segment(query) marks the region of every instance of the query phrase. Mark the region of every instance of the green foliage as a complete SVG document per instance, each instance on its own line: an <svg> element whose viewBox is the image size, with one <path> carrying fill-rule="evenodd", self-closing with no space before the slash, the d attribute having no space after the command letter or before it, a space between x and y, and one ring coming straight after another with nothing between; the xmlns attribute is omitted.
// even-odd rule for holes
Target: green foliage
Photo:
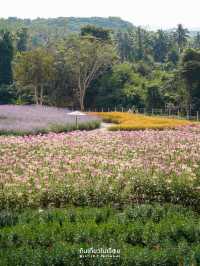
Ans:
<svg viewBox="0 0 200 266"><path fill-rule="evenodd" d="M184 26L182 24L178 24L177 31L176 29L175 35L175 39L178 45L180 53L181 52L182 52L184 48L187 43L188 39L188 30L182 27Z"/></svg>
<svg viewBox="0 0 200 266"><path fill-rule="evenodd" d="M160 266L173 265L177 266L183 263L190 265L195 263L199 264L200 246L199 215L188 209L185 209L178 206L144 205L134 205L121 211L109 207L103 208L80 208L68 207L65 209L51 209L27 210L20 213L16 212L11 213L6 217L8 222L3 224L0 229L0 248L1 246L0 257L1 265L5 266L20 265L101 265L137 265ZM120 257L103 258L102 256L90 258L91 253L86 254L86 258L81 258L81 248L84 250L92 248L95 249L99 248L106 249L104 248L120 249ZM0 213L0 217L5 216L5 213ZM14 224L11 217L15 217Z"/></svg>
<svg viewBox="0 0 200 266"><path fill-rule="evenodd" d="M27 28L23 28L17 32L17 42L16 47L18 52L25 52L27 50L28 40L28 35Z"/></svg>
<svg viewBox="0 0 200 266"><path fill-rule="evenodd" d="M3 85L10 85L12 82L12 67L11 67L13 56L13 46L11 36L9 32L4 32L1 34L0 41L0 86Z"/></svg>
<svg viewBox="0 0 200 266"><path fill-rule="evenodd" d="M199 108L200 104L199 98L200 96L199 91L200 79L199 75L200 71L200 52L192 49L189 49L185 51L185 52L182 59L181 70L181 74L186 83L187 88L189 96L188 99L188 104L192 104L196 105L196 108Z"/></svg>
<svg viewBox="0 0 200 266"><path fill-rule="evenodd" d="M81 36L86 36L90 35L101 41L109 41L111 40L110 35L110 31L106 29L102 28L100 28L90 25L88 25L82 28L81 29Z"/></svg>
<svg viewBox="0 0 200 266"><path fill-rule="evenodd" d="M192 53L198 54L197 49L189 52L184 50L189 46L198 49L198 35L191 38L180 23L175 32L159 30L155 32L149 31L139 27L134 27L130 24L117 18L110 18L106 19L100 18L70 18L23 20L15 18L0 19L2 29L8 29L11 33L2 33L2 38L0 44L0 54L2 53L0 61L0 84L11 84L13 75L11 67L14 46L16 52L13 64L14 78L16 91L11 92L3 87L0 94L0 103L7 103L13 102L18 104L29 103L37 103L65 107L82 108L108 108L122 107L129 108L133 106L140 108L154 108L174 105L176 110L193 108L198 109L200 105L200 96L198 90L198 70L199 58L188 58ZM77 33L69 36L70 31ZM156 72L162 73L157 76Z"/></svg>
<svg viewBox="0 0 200 266"><path fill-rule="evenodd" d="M164 31L160 30L157 33L157 35L154 42L154 48L153 46L155 57L155 61L160 62L164 62L166 58L168 52L168 48L169 44L168 36Z"/></svg>
<svg viewBox="0 0 200 266"><path fill-rule="evenodd" d="M35 47L48 45L50 43L60 40L67 37L72 33L80 33L81 29L82 28L88 25L115 31L121 30L125 30L135 28L132 24L117 17L101 18L102 17L85 18L65 17L44 19L42 18L38 18L33 20L29 19L22 19L11 17L7 19L0 18L0 30L7 30L15 34L17 38L17 42L19 45L19 41L18 37L20 33L21 38L22 37L20 42L24 48L26 41L26 33L21 29L27 29L28 33L27 44L30 49Z"/></svg>
<svg viewBox="0 0 200 266"><path fill-rule="evenodd" d="M174 48L169 52L168 57L168 61L173 63L174 65L178 65L177 64L179 60L179 54L176 48Z"/></svg>
<svg viewBox="0 0 200 266"><path fill-rule="evenodd" d="M128 61L132 61L134 60L136 55L134 39L133 39L134 37L132 32L124 31L118 31L115 37L116 44L120 58L122 62Z"/></svg>
<svg viewBox="0 0 200 266"><path fill-rule="evenodd" d="M96 97L95 101L97 106L102 107L113 107L128 106L132 107L134 105L138 106L142 105L142 99L144 91L143 87L145 79L141 75L136 72L134 65L127 63L122 63L124 64L115 65L112 70L112 72L102 77L97 84L99 93L94 97Z"/></svg>
<svg viewBox="0 0 200 266"><path fill-rule="evenodd" d="M18 86L25 89L27 85L29 89L31 88L34 99L36 104L43 104L44 102L45 90L47 85L51 86L50 85L52 79L53 73L53 65L54 59L52 54L42 48L38 48L38 49L31 51L21 53L17 55L14 65L14 76Z"/></svg>
<svg viewBox="0 0 200 266"><path fill-rule="evenodd" d="M153 84L149 84L147 87L146 100L145 98L146 104L146 106L148 110L152 110L152 108L162 108L164 102L162 96L161 92L160 91L159 85L155 83Z"/></svg>
<svg viewBox="0 0 200 266"><path fill-rule="evenodd" d="M17 99L17 91L14 85L4 85L0 86L0 104L9 104L14 103Z"/></svg>
<svg viewBox="0 0 200 266"><path fill-rule="evenodd" d="M74 82L74 89L77 96L78 94L78 99L80 106L81 110L84 110L85 95L92 81L96 79L101 75L109 68L112 66L117 57L114 47L109 43L100 41L93 37L84 36L79 38L75 37L69 38L64 44L63 48L68 67L71 74L71 78Z"/></svg>
<svg viewBox="0 0 200 266"><path fill-rule="evenodd" d="M194 48L196 49L200 49L200 33L198 32L194 39Z"/></svg>

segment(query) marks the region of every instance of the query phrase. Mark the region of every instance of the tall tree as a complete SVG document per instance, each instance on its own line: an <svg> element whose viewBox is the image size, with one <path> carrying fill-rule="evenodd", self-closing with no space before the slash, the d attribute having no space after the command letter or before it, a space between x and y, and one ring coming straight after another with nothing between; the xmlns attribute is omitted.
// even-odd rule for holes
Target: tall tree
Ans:
<svg viewBox="0 0 200 266"><path fill-rule="evenodd" d="M196 49L200 49L200 33L198 32L194 39L194 48Z"/></svg>
<svg viewBox="0 0 200 266"><path fill-rule="evenodd" d="M146 97L145 101L146 103L146 107L149 111L150 110L153 108L158 108L162 107L164 103L163 100L163 96L160 91L159 85L155 83L153 84L148 84L147 89Z"/></svg>
<svg viewBox="0 0 200 266"><path fill-rule="evenodd" d="M184 80L185 81L188 92L188 106L194 103L195 98L198 99L199 104L198 109L200 106L200 93L199 89L200 85L200 74L199 76L200 70L200 52L193 49L190 49L186 50L183 56L181 66L181 73L182 77Z"/></svg>
<svg viewBox="0 0 200 266"><path fill-rule="evenodd" d="M116 57L115 51L112 45L110 44L99 41L95 38L91 39L86 37L80 38L74 37L67 40L65 48L66 52L65 56L69 66L71 73L71 77L74 81L74 88L78 95L81 110L84 110L84 103L86 92L92 81L94 80L101 74L110 66L112 65L113 61Z"/></svg>
<svg viewBox="0 0 200 266"><path fill-rule="evenodd" d="M54 63L54 59L53 55L46 50L42 49L43 48L39 48L32 51L27 52L23 52L17 55L17 57L14 63L14 76L17 83L20 87L28 88L32 90L34 98L36 104L44 104L45 90L51 83L54 69L53 67Z"/></svg>
<svg viewBox="0 0 200 266"><path fill-rule="evenodd" d="M169 51L168 56L168 61L173 63L174 65L178 65L177 64L179 60L179 53L177 48L173 48Z"/></svg>
<svg viewBox="0 0 200 266"><path fill-rule="evenodd" d="M13 51L13 45L11 36L9 32L3 32L0 38L0 85L5 84L5 85L9 85L11 84L13 80L12 69Z"/></svg>
<svg viewBox="0 0 200 266"><path fill-rule="evenodd" d="M24 28L20 29L17 33L17 45L16 43L17 49L19 52L23 52L27 50L28 39L28 35L27 28Z"/></svg>
<svg viewBox="0 0 200 266"><path fill-rule="evenodd" d="M164 62L166 58L168 51L169 44L168 41L168 37L166 33L162 30L158 30L157 33L154 43L153 47L154 51L154 57L157 62Z"/></svg>
<svg viewBox="0 0 200 266"><path fill-rule="evenodd" d="M135 50L134 43L133 32L123 31L119 31L116 35L116 43L118 50L119 55L121 60L121 62L129 61L133 61L135 56Z"/></svg>
<svg viewBox="0 0 200 266"><path fill-rule="evenodd" d="M138 48L138 59L141 60L144 58L144 46L143 33L141 27L139 27L137 28L137 32Z"/></svg>
<svg viewBox="0 0 200 266"><path fill-rule="evenodd" d="M188 39L188 31L185 27L184 29L182 24L178 24L177 31L176 29L175 35L175 39L179 48L179 52L182 53L185 46L186 46Z"/></svg>
<svg viewBox="0 0 200 266"><path fill-rule="evenodd" d="M48 102L52 105L54 105L62 107L66 107L66 105L69 107L77 107L79 104L75 94L73 90L74 81L70 74L70 69L67 62L67 58L65 58L65 51L60 44L61 43L58 43L56 49L56 53L54 53L54 63L53 68L54 68L52 80L49 85L47 90L48 96Z"/></svg>

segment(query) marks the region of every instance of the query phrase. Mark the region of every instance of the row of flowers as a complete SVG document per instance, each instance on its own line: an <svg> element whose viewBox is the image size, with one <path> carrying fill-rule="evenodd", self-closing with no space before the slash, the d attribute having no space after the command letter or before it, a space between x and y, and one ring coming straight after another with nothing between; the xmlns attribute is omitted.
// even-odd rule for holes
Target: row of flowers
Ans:
<svg viewBox="0 0 200 266"><path fill-rule="evenodd" d="M83 202L90 198L95 198L100 202L104 202L106 196L108 202L112 197L114 201L136 199L147 199L152 192L152 198L155 199L155 194L165 193L164 198L171 197L177 187L181 187L181 192L185 186L197 193L200 186L199 178L200 176L200 127L196 126L189 126L175 130L153 131L153 130L126 132L110 132L102 131L80 132L80 131L68 133L20 137L12 137L0 136L0 186L4 201L3 206L5 203L5 192L10 199L15 193L19 197L25 194L32 201L45 196L42 193L58 194L55 199L61 198L66 193L64 201L69 201L73 193L74 201L82 199ZM175 193L174 200L182 198ZM170 196L166 195L169 190ZM195 198L199 195L195 194Z"/></svg>

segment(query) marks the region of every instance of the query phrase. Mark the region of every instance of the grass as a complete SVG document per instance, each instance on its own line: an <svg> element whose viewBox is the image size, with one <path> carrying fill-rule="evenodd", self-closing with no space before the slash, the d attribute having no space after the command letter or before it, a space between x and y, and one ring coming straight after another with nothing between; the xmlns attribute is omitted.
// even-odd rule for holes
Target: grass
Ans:
<svg viewBox="0 0 200 266"><path fill-rule="evenodd" d="M123 130L129 131L134 130L157 129L156 130L170 129L174 129L180 126L192 125L192 122L185 120L172 119L168 118L152 116L148 116L139 114L135 114L119 112L103 112L99 113L94 114L100 116L103 120L105 122L114 123L117 125L114 125L108 128L108 129L112 131Z"/></svg>
<svg viewBox="0 0 200 266"><path fill-rule="evenodd" d="M55 265L64 266L88 265L139 266L158 266L199 265L200 261L200 216L196 213L179 206L166 205L162 206L157 204L155 205L137 205L121 210L114 209L109 207L99 208L77 208L70 206L64 209L52 209L26 210L22 212L14 212L4 211L0 212L0 266L6 266L36 265L41 266ZM111 257L102 257L101 255L92 257L91 248L96 249L117 249L119 252Z"/></svg>

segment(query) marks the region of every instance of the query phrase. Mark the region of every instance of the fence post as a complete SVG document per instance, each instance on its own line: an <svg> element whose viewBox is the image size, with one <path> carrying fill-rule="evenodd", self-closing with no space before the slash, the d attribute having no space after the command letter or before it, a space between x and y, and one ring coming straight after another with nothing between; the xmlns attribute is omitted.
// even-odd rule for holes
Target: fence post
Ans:
<svg viewBox="0 0 200 266"><path fill-rule="evenodd" d="M75 116L76 129L78 129L78 116Z"/></svg>
<svg viewBox="0 0 200 266"><path fill-rule="evenodd" d="M102 113L103 111L103 106L102 108Z"/></svg>
<svg viewBox="0 0 200 266"><path fill-rule="evenodd" d="M197 111L197 121L199 121L199 111Z"/></svg>
<svg viewBox="0 0 200 266"><path fill-rule="evenodd" d="M154 109L152 107L152 116L154 113Z"/></svg>
<svg viewBox="0 0 200 266"><path fill-rule="evenodd" d="M115 108L115 113L117 110L116 109L116 105Z"/></svg>
<svg viewBox="0 0 200 266"><path fill-rule="evenodd" d="M109 106L108 108L108 113L109 111Z"/></svg>
<svg viewBox="0 0 200 266"><path fill-rule="evenodd" d="M189 111L187 111L187 119L188 121L190 117L189 116Z"/></svg>
<svg viewBox="0 0 200 266"><path fill-rule="evenodd" d="M122 108L122 113L123 111L123 106Z"/></svg>

